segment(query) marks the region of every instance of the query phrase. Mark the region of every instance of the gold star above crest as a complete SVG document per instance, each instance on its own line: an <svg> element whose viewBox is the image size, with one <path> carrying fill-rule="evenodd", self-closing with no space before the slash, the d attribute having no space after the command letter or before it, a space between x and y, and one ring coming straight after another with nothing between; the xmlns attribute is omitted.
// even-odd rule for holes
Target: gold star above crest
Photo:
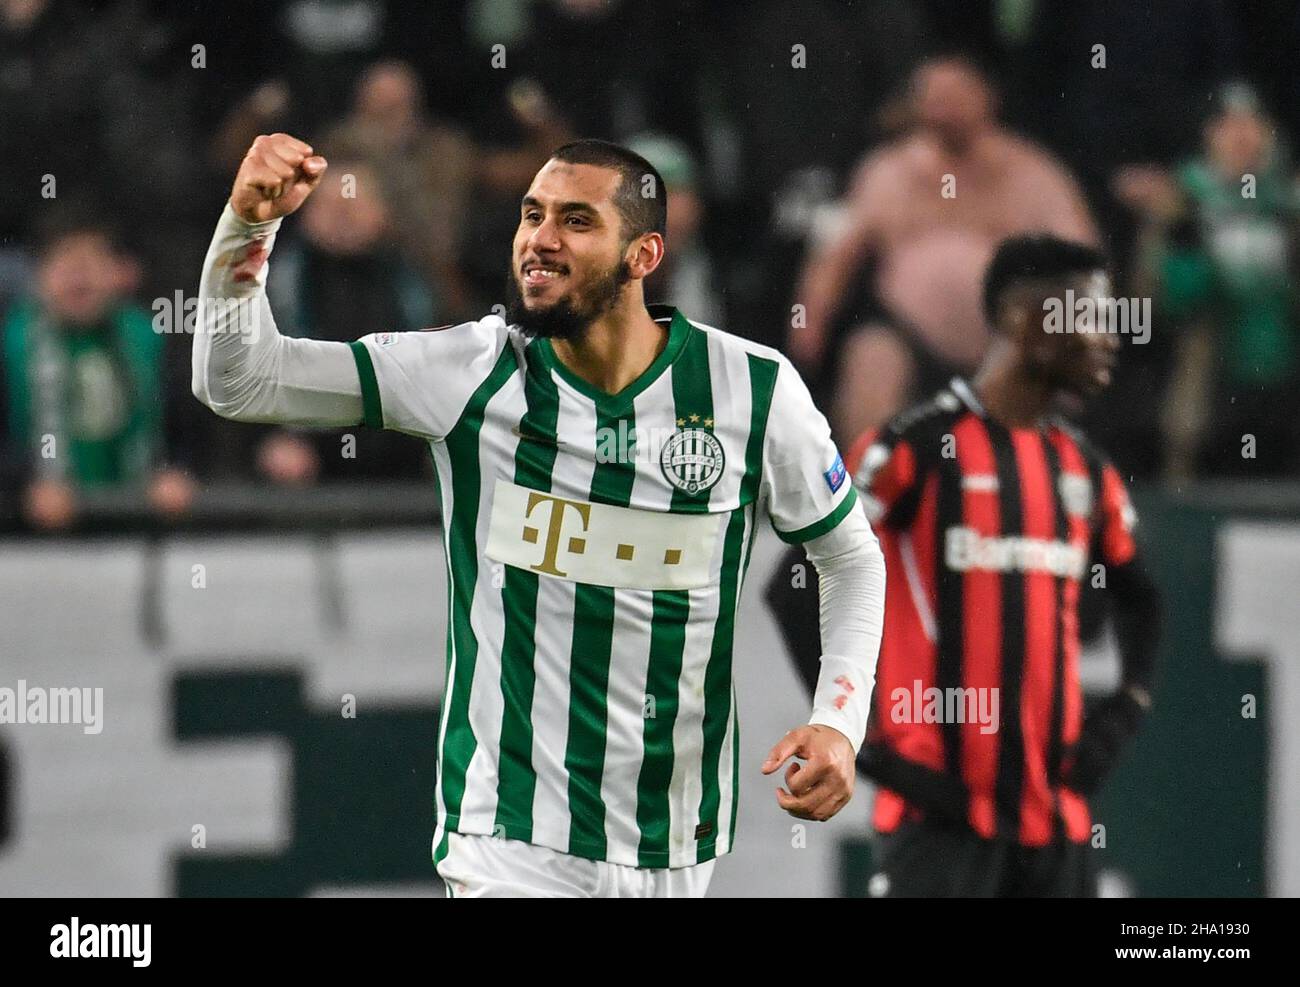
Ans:
<svg viewBox="0 0 1300 987"><path fill-rule="evenodd" d="M707 427L712 428L714 424L714 419L711 417L709 417L704 420L704 425Z"/></svg>
<svg viewBox="0 0 1300 987"><path fill-rule="evenodd" d="M699 422L700 418L699 414L692 414L688 417L691 423L695 423Z"/></svg>
<svg viewBox="0 0 1300 987"><path fill-rule="evenodd" d="M685 425L685 419L681 418L676 418L676 426L681 427Z"/></svg>

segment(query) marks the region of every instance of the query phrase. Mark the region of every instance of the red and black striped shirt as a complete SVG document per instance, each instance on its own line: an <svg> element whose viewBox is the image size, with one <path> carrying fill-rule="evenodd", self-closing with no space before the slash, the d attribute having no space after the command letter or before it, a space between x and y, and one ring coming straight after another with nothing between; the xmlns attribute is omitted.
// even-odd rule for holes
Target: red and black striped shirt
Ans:
<svg viewBox="0 0 1300 987"><path fill-rule="evenodd" d="M1069 426L1052 420L1035 427L1008 427L987 416L966 382L956 379L930 401L900 415L877 435L864 435L850 451L849 468L881 540L888 572L885 621L868 742L885 743L896 755L962 779L969 793L968 822L978 834L1040 847L1061 835L1078 842L1088 838L1090 823L1086 802L1061 783L1064 755L1079 736L1082 722L1078 614L1081 580L1097 576L1094 565L1123 566L1134 560L1133 513L1120 475ZM894 791L880 790L875 807L876 828L886 832L921 812Z"/></svg>

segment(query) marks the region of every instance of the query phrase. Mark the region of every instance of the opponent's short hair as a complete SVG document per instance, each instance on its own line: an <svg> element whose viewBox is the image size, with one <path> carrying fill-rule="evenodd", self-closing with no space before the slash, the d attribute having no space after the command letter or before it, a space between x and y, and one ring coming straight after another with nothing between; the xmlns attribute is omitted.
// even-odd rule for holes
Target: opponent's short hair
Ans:
<svg viewBox="0 0 1300 987"><path fill-rule="evenodd" d="M615 143L597 139L581 139L563 145L551 155L552 159L571 164L586 164L617 170L621 177L614 199L622 221L625 241L652 232L667 236L667 206L665 185L659 172L648 160L631 150Z"/></svg>
<svg viewBox="0 0 1300 987"><path fill-rule="evenodd" d="M1024 281L1057 279L1072 275L1096 271L1108 272L1110 268L1106 255L1095 247L1045 234L1015 236L1001 241L987 269L983 285L983 310L989 325L996 328L998 308L1006 291Z"/></svg>

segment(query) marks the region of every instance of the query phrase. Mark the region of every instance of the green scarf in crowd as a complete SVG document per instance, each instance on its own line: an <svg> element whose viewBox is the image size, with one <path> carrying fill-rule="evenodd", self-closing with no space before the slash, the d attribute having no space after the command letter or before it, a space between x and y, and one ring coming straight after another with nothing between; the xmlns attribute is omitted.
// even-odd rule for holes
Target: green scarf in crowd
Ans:
<svg viewBox="0 0 1300 987"><path fill-rule="evenodd" d="M16 447L27 450L38 476L65 480L88 487L140 481L154 464L162 442L162 406L161 371L163 337L155 332L146 311L133 306L119 306L94 327L60 327L33 300L15 304L2 328L10 436Z"/></svg>

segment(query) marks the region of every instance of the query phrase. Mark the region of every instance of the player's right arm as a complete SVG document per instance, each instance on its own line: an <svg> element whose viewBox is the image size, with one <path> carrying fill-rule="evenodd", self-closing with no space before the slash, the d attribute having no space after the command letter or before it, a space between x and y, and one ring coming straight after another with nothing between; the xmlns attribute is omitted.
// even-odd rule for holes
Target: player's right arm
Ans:
<svg viewBox="0 0 1300 987"><path fill-rule="evenodd" d="M436 442L450 434L481 385L501 382L516 366L507 350L509 334L505 321L497 315L432 331L375 332L351 343L285 337L279 334L264 291L268 260L280 222L303 203L319 182L327 164L311 147L285 134L258 137L242 164L205 260L192 361L194 395L223 417L243 421L326 426L366 425L396 430Z"/></svg>
<svg viewBox="0 0 1300 987"><path fill-rule="evenodd" d="M192 391L196 397L220 416L240 421L329 426L356 425L364 419L361 382L348 344L286 337L279 334L265 294L267 263L281 220L301 206L321 179L327 163L306 144L286 134L258 136L242 163L204 261L192 352Z"/></svg>

